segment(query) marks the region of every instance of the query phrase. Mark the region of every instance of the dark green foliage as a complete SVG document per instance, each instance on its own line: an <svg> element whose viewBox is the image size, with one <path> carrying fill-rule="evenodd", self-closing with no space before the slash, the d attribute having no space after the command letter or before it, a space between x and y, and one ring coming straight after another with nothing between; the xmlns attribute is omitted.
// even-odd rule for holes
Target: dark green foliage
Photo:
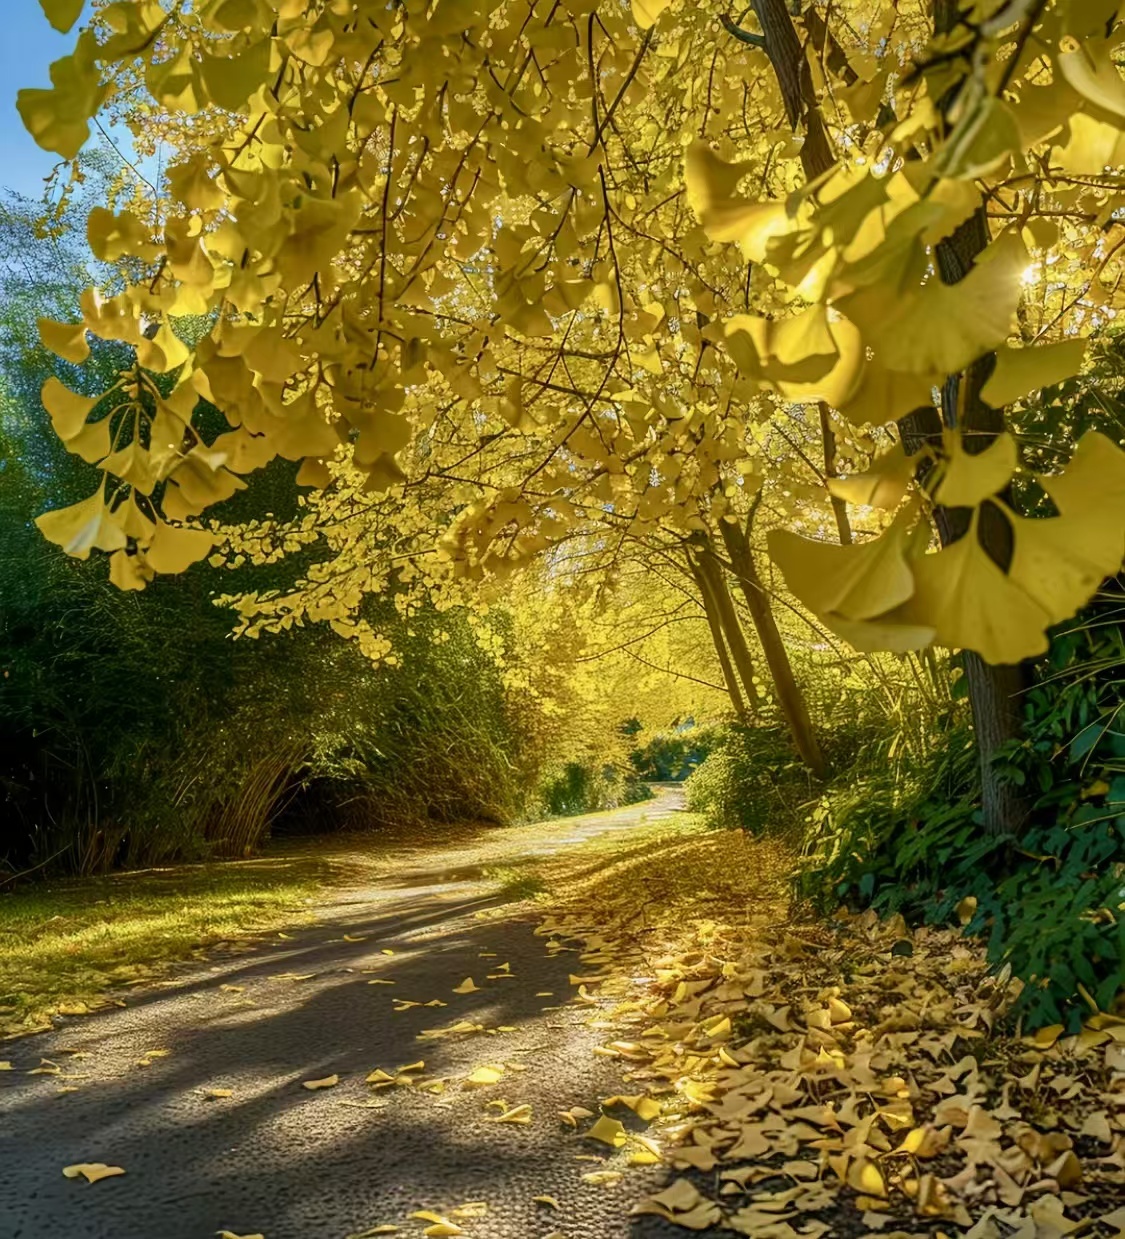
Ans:
<svg viewBox="0 0 1125 1239"><path fill-rule="evenodd" d="M656 782L679 782L687 779L705 760L716 740L717 732L714 727L700 727L690 721L653 736L630 753L630 763L640 778Z"/></svg>
<svg viewBox="0 0 1125 1239"><path fill-rule="evenodd" d="M631 769L621 770L613 765L604 765L593 762L569 762L559 771L551 775L540 785L535 813L547 817L573 816L640 802L652 797L652 793L642 779Z"/></svg>
<svg viewBox="0 0 1125 1239"><path fill-rule="evenodd" d="M741 828L753 834L791 832L801 821L803 805L815 794L816 782L796 754L787 732L779 727L751 726L729 724L718 734L704 763L686 780L687 809L701 814L712 828Z"/></svg>
<svg viewBox="0 0 1125 1239"><path fill-rule="evenodd" d="M66 319L87 274L62 243L38 240L26 213L12 207L0 220L7 261L0 263L0 793L0 873L97 870L176 859L245 854L278 822L290 829L385 826L465 819L507 821L520 814L538 769L494 662L481 651L463 614L415 615L407 626L388 597L372 601L370 618L395 644L399 665L374 668L351 646L320 625L254 641L229 639L233 616L212 603L220 592L282 586L306 564L299 554L274 567L217 575L204 564L179 577L159 579L142 593L122 593L107 582L105 558L76 562L46 543L32 523L38 513L85 498L96 486L97 471L69 454L50 429L38 392L51 373L88 395L103 389L122 360L108 345L80 368L61 363L39 345L34 321L41 315ZM233 521L270 512L283 519L294 505L293 464L281 461L249 479L249 486L212 515ZM430 639L436 626L450 637L440 644Z"/></svg>
<svg viewBox="0 0 1125 1239"><path fill-rule="evenodd" d="M980 827L975 749L964 716L952 718L925 761L869 769L853 781L833 788L818 806L800 884L803 892L825 905L839 901L940 924L967 917L967 931L984 936L994 966L1007 966L1026 983L1020 1006L1031 1025L1077 1019L1092 1004L1108 1010L1125 983L1125 727L1121 720L1122 686L1125 681L1125 604L1116 588L1077 623L1058 632L1026 702L1026 738L999 756L1005 775L1027 788L1032 816L1015 840L988 838Z"/></svg>

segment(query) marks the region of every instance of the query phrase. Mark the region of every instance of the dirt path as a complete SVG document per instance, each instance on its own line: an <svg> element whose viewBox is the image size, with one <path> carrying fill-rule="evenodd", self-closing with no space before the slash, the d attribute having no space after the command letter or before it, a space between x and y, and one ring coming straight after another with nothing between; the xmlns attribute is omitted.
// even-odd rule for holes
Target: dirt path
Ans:
<svg viewBox="0 0 1125 1239"><path fill-rule="evenodd" d="M471 1201L487 1202L487 1215L460 1223L475 1239L603 1239L678 1232L651 1218L638 1230L625 1214L641 1183L633 1176L628 1191L583 1181L597 1167L560 1127L556 1112L618 1090L622 1067L590 1053L600 1036L586 1025L590 1011L568 1005L575 955L549 950L528 916L480 918L474 914L504 901L481 868L511 867L608 832L624 831L680 808L679 792L662 791L656 800L610 813L491 833L479 846L442 848L405 855L393 880L339 894L324 906L320 925L185 972L159 986L129 994L126 1008L70 1021L57 1031L11 1043L0 1052L13 1066L0 1077L0 1239L204 1239L224 1230L267 1239L338 1239L386 1223L421 1235L422 1224L405 1220L414 1209L448 1212ZM447 1081L441 1093L399 1086L376 1091L364 1078L378 1067L390 1073L423 1059L422 1078ZM90 1184L62 1177L63 1166L87 1162L121 1166L126 1175ZM503 1079L492 1087L465 1088L462 1079L485 1063L504 1068ZM496 1099L532 1108L530 1124L499 1123ZM459 1021L485 1026L483 1031L433 1038L423 1033ZM336 1086L308 1091L302 1082L338 1075ZM559 1209L533 1201L536 1195L554 1196ZM478 989L454 993L469 976Z"/></svg>

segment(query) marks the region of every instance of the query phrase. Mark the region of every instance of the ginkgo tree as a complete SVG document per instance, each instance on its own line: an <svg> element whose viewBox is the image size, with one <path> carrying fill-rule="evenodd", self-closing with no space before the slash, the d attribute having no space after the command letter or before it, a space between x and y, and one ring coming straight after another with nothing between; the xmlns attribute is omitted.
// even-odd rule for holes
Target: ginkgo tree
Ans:
<svg viewBox="0 0 1125 1239"><path fill-rule="evenodd" d="M444 527L432 551L459 576L500 575L544 552L597 510L607 527L640 539L674 531L749 579L731 538L780 464L754 444L780 402L818 410L827 490L819 508L798 503L768 545L792 592L827 626L860 649L914 650L936 642L1009 665L1045 651L1049 626L1073 614L1121 563L1125 539L1125 452L1092 430L1056 472L1034 478L1045 501L1033 517L1012 498L1021 458L1003 408L1081 370L1085 339L1112 316L1119 277L1125 84L1113 57L1124 35L1110 0L843 0L828 7L759 0L738 20L719 6L620 0L407 0L114 0L51 71L52 88L20 92L19 110L38 143L75 159L100 109L170 141L174 154L161 191L90 213L91 250L126 273L121 291L86 294L78 323L43 322L43 341L71 362L85 358L89 334L133 345L136 361L99 400L51 384L43 400L58 433L103 475L87 501L41 518L42 532L73 554L108 551L113 579L132 588L210 554L216 537L200 517L276 456L302 461L299 482L325 486L342 455L374 494L424 495L428 517ZM879 426L890 446L861 474L838 478L837 442ZM855 540L845 505L888 513L880 535ZM82 7L69 0L41 0L55 27L70 30ZM1029 315L1026 294L1049 268L1054 294ZM1002 679L976 664L980 694L1011 699ZM205 436L197 409L220 410L229 429Z"/></svg>

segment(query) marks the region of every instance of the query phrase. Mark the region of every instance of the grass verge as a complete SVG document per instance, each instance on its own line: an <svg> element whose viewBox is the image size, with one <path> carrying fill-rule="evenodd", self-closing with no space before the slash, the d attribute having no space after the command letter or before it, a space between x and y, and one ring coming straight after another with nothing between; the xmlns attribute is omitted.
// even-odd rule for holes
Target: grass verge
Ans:
<svg viewBox="0 0 1125 1239"><path fill-rule="evenodd" d="M166 867L91 878L52 881L0 895L0 1036L17 1035L49 1027L52 1014L81 1014L105 1004L105 991L158 977L171 962L195 957L225 941L300 923L309 916L307 905L325 886L340 883L356 873L358 858L318 855L310 851L243 861Z"/></svg>

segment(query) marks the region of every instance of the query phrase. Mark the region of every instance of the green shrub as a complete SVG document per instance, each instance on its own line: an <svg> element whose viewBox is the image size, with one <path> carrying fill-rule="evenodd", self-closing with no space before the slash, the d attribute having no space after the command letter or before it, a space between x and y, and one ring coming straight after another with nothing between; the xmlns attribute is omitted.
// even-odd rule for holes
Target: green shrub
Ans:
<svg viewBox="0 0 1125 1239"><path fill-rule="evenodd" d="M630 763L640 778L656 782L678 782L686 780L703 762L709 754L719 734L714 727L698 725L690 721L665 731L657 732L629 754Z"/></svg>
<svg viewBox="0 0 1125 1239"><path fill-rule="evenodd" d="M548 775L540 785L532 812L534 817L570 817L641 802L652 797L652 792L633 770L591 761L572 761Z"/></svg>
<svg viewBox="0 0 1125 1239"><path fill-rule="evenodd" d="M955 712L923 761L902 761L832 786L815 809L799 889L824 907L844 902L931 923L965 922L966 931L984 937L994 967L1007 967L1025 983L1018 1007L1032 1026L1067 1019L1073 1027L1091 1005L1110 1010L1125 984L1125 722L1120 711L1125 674L1125 604L1117 588L1077 622L1057 633L1026 700L1026 737L996 757L1004 776L1025 787L1031 816L1017 839L987 837L981 829L977 756L964 712Z"/></svg>
<svg viewBox="0 0 1125 1239"><path fill-rule="evenodd" d="M797 757L787 733L780 728L729 724L719 732L707 757L685 783L686 805L689 811L701 814L708 826L718 829L741 828L753 834L789 834L800 825L803 807L815 793L816 782Z"/></svg>

